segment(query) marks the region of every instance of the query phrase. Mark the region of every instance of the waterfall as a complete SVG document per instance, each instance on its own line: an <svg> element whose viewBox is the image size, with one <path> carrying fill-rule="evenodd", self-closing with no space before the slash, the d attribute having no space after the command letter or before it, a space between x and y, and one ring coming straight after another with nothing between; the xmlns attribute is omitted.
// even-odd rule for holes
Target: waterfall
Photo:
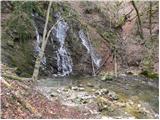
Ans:
<svg viewBox="0 0 160 120"><path fill-rule="evenodd" d="M67 24L63 19L59 21L55 30L56 31L55 36L56 34L57 42L59 43L59 47L57 51L56 50L57 56L57 63L58 71L58 75L63 76L69 75L72 71L72 58L71 60L70 54L67 50L65 46L65 40L67 31L69 28L68 24ZM58 20L61 19L60 15L59 17L58 15Z"/></svg>
<svg viewBox="0 0 160 120"><path fill-rule="evenodd" d="M46 58L44 54L42 61L41 59L42 66L43 64L42 68L44 68L48 65L48 69L52 71L47 71L52 74L56 72L56 76L66 76L71 74L73 70L72 69L73 65L71 56L69 51L67 48L65 40L66 40L67 32L69 30L69 26L67 22L64 20L59 12L57 12L54 16L58 22L51 32L50 40L51 42L52 43L47 46L51 49L46 49L51 52L49 52L47 57L49 57L47 64L46 62ZM101 57L97 54L89 39L83 30L80 30L78 33L82 44L83 44L87 51L87 55L88 53L91 57L92 63L93 73L95 73L94 68L94 66L99 69L101 61ZM39 30L44 30L43 29L43 25L42 27L41 24L37 23L38 24L34 24L36 36L35 47L35 51L36 55L40 53L42 41L42 37L39 33ZM38 15L34 14L36 15L33 14L33 16L37 16L35 18L36 21ZM39 29L40 27L42 29ZM53 48L52 46L53 43ZM44 31L40 31L42 32ZM53 54L52 52L53 50Z"/></svg>
<svg viewBox="0 0 160 120"><path fill-rule="evenodd" d="M77 33L79 33L79 36L83 45L84 45L87 50L87 53L91 55L91 58L94 63L96 66L97 67L99 67L101 62L101 58L98 56L93 47L91 43L90 44L90 39L89 41L83 30L81 30Z"/></svg>

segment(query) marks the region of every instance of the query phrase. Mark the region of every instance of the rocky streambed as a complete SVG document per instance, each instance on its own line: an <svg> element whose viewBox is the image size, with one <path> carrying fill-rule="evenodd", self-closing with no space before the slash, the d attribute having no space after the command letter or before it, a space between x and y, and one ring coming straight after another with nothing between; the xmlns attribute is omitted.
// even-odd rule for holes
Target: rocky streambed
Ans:
<svg viewBox="0 0 160 120"><path fill-rule="evenodd" d="M58 100L63 104L67 106L71 106L78 107L82 113L86 112L86 114L92 114L92 118L148 118L158 118L159 108L158 109L159 104L158 95L158 80L153 80L147 79L143 77L133 76L121 76L115 79L103 81L98 77L70 77L48 78L39 80L36 84L35 87L41 93L47 97L50 101Z"/></svg>

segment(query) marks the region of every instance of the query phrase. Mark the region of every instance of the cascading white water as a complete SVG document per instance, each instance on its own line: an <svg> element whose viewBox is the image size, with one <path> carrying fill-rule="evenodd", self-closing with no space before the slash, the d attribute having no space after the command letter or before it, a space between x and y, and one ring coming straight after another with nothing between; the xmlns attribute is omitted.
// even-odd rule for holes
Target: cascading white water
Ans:
<svg viewBox="0 0 160 120"><path fill-rule="evenodd" d="M35 49L36 54L38 55L40 51L41 50L40 45L42 41L41 35L40 37L37 27L34 25L36 32L36 36ZM44 55L41 61L42 64L45 65L46 65L46 59L45 55Z"/></svg>
<svg viewBox="0 0 160 120"><path fill-rule="evenodd" d="M83 45L84 45L87 50L87 51L91 56L91 58L96 66L97 67L99 67L101 62L101 58L97 55L90 42L85 34L83 30L80 30L79 32L79 36L81 40Z"/></svg>
<svg viewBox="0 0 160 120"><path fill-rule="evenodd" d="M71 56L70 58L70 54L67 50L65 46L65 43L66 33L69 28L68 24L64 21L60 16L58 20L61 19L63 20L61 20L59 21L55 30L56 30L56 36L57 40L60 45L60 46L57 51L56 54L57 52L57 61L58 73L59 71L58 75L63 76L69 75L72 71L72 65L73 67Z"/></svg>
<svg viewBox="0 0 160 120"><path fill-rule="evenodd" d="M56 57L55 55L55 51L53 54L57 59L57 75L62 76L66 76L72 73L72 69L73 65L71 56L66 46L65 45L65 41L67 34L67 32L69 28L69 26L65 20L61 17L60 13L58 13L54 15L58 22L54 29L52 31L51 42L57 47L53 46L54 49L57 48L56 51ZM101 57L97 54L89 40L86 35L84 31L82 30L80 30L79 33L79 38L80 38L82 43L85 47L87 49L87 53L90 54L92 62L93 72L94 70L94 63L97 68L100 67L101 59ZM36 33L35 51L37 55L39 53L41 49L40 48L42 41L42 35L41 37L38 31L38 28L34 25ZM43 60L42 58L41 62L43 65L44 67L46 64L46 58L44 54ZM33 16L35 16L34 14ZM93 73L95 73L94 71Z"/></svg>

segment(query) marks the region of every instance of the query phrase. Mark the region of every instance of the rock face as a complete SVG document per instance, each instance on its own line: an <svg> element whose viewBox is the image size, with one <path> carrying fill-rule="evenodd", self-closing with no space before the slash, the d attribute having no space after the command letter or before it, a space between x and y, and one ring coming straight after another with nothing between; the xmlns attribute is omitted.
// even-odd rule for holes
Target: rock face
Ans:
<svg viewBox="0 0 160 120"><path fill-rule="evenodd" d="M112 8L116 2L111 2L107 1L101 2L83 2L79 1L75 2L66 2L53 2L51 16L50 14L48 29L48 31L57 20L60 15L64 17L71 14L71 17L67 18L59 23L51 33L45 51L45 55L42 61L42 66L40 72L42 76L47 76L52 77L52 75L57 75L66 76L64 75L88 74L90 75L94 73L93 66L94 65L96 73L111 71L115 68L114 67L113 57L114 47L117 46L117 60L118 68L122 69L126 69L128 67L135 67L139 69L139 67L144 66L148 69L149 68L158 71L158 44L156 44L158 41L158 10L155 10L155 15L153 15L152 28L153 26L152 34L153 40L148 40L150 37L148 23L148 13L145 13L145 7L140 8L145 4L142 2L136 3L138 9L140 13L142 12L141 20L144 25L142 25L144 34L144 41L139 37L136 23L136 12L130 2L123 2L123 4L119 4L116 10L112 10ZM16 6L12 5L12 2L7 2L6 6L2 1L2 29L2 52L2 62L7 64L13 67L17 67L17 74L23 76L31 76L33 72L34 64L37 53L41 45L40 41L43 35L43 31L45 22L45 18L47 7L47 2L37 2L36 8L35 8L30 11L22 11L27 15L27 19L25 18L26 16L18 16L18 21L21 21L17 24L11 25L8 31L5 31L6 25L9 21L16 22L16 20L12 20L16 16L11 12L17 9ZM27 24L28 19L32 18L36 26ZM153 51L149 50L152 45L152 41L156 42L154 44ZM124 20L126 12L128 17L127 20ZM31 13L35 14L31 18ZM109 20L113 17L113 21ZM158 7L157 4L155 4L155 7ZM102 69L98 69L99 66ZM149 4L145 6L148 7ZM66 25L65 27L64 22Z"/></svg>
<svg viewBox="0 0 160 120"><path fill-rule="evenodd" d="M108 54L109 48L104 42L102 37L95 31L97 30L86 26L80 18L75 18L79 20L77 21L72 19L67 19L59 22L50 34L45 51L43 59L41 62L40 75L45 76L51 77L54 75L59 75L63 76L72 75L93 75L93 65L95 72L107 58L110 54ZM8 31L10 32L2 31L2 62L11 66L12 67L17 67L17 74L24 77L31 77L34 67L36 57L39 53L42 42L42 39L45 22L45 14L37 13L33 10L32 17L33 23L30 27L32 30L29 29L30 33L29 33L31 37L25 39L25 42L20 42L21 40L19 32L16 27ZM58 17L62 16L67 13L67 9L71 9L71 7L65 7L58 3L53 3L53 9L48 25L48 31L59 18ZM3 23L2 27L5 27L5 21L10 21L9 17L3 18ZM10 15L12 16L11 12L3 13L3 16ZM111 59L105 63L104 67L105 66L109 66ZM84 41L88 43L88 46L85 46ZM47 8L41 8L43 12ZM89 39L87 32L90 34ZM74 15L78 12L74 11ZM110 67L106 68L109 69ZM21 63L18 62L21 61Z"/></svg>
<svg viewBox="0 0 160 120"><path fill-rule="evenodd" d="M94 62L94 66L97 68L100 66L101 60L100 56L99 56L89 42L89 41L86 37L85 31L78 27L72 28L70 26L60 15L60 14L61 13L56 13L56 18L52 18L56 20L61 19L56 26L52 31L46 48L44 58L45 56L45 65L43 60L42 63L43 65L41 71L43 74L43 70L47 76L52 76L53 74L57 74L61 76L64 76L72 74L73 75L81 73L86 74L91 74L92 72L92 61ZM37 31L39 35L37 38L42 37L43 30L44 26L44 20L43 20L37 15L32 16L34 17L35 25L37 29L36 33L37 35ZM89 43L88 46L85 46L84 41ZM49 26L52 26L52 23L49 23ZM59 14L58 17L57 19L57 14ZM83 30L83 34L79 34L82 33ZM89 48L89 53L88 51Z"/></svg>

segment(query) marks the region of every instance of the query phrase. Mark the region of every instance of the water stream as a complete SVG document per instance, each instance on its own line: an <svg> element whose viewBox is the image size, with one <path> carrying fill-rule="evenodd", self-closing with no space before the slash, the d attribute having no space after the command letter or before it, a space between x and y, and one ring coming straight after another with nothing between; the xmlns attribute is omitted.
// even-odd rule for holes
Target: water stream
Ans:
<svg viewBox="0 0 160 120"><path fill-rule="evenodd" d="M96 66L97 67L99 67L101 62L101 59L95 51L94 48L93 48L91 43L90 42L90 41L85 34L83 30L80 30L79 32L79 36L81 40L83 45L84 45L87 50L87 53L91 55L91 58L94 63Z"/></svg>
<svg viewBox="0 0 160 120"><path fill-rule="evenodd" d="M124 77L120 77L114 80L110 81L101 81L99 77L71 77L63 78L64 77L57 78L52 78L42 79L38 81L37 82L36 89L37 89L43 94L51 100L54 100L58 98L63 104L71 106L78 106L83 108L81 109L89 109L89 111L95 112L96 116L105 116L113 118L158 118L159 104L158 92L157 83L153 82L156 85L151 85L149 80L142 77L128 76ZM98 112L97 109L89 108L91 104L96 106L95 101L96 100L100 97L105 97L105 95L103 96L97 96L95 95L96 91L101 91L102 89L106 89L110 91L114 91L118 96L120 98L116 101L111 101L114 103L110 103L108 104L112 104L111 110L108 111L107 109L101 112ZM122 107L118 107L114 104L122 105L120 104L126 104L126 106Z"/></svg>
<svg viewBox="0 0 160 120"><path fill-rule="evenodd" d="M69 75L72 71L72 60L70 56L70 53L68 52L66 47L65 46L65 40L67 33L67 32L69 28L68 24L67 24L63 19L59 21L55 30L56 30L56 36L57 40L60 45L57 51L56 50L57 56L57 63L58 71L58 75L63 76ZM60 16L57 20L61 19L61 18Z"/></svg>

